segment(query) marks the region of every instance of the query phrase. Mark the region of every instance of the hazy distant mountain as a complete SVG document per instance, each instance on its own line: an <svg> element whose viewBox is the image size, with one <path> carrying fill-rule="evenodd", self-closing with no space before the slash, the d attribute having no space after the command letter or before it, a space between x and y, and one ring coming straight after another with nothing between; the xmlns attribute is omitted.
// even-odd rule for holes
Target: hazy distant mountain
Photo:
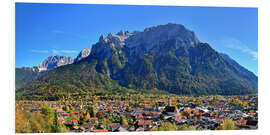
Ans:
<svg viewBox="0 0 270 135"><path fill-rule="evenodd" d="M194 94L198 95L205 94L220 94L224 95L237 94L247 94L257 92L257 84L237 69L226 60L208 44L200 42L195 33L189 30L182 25L169 23L169 24L147 28L141 32L137 31L131 33L127 31L121 31L115 35L111 33L106 37L101 35L98 42L92 46L91 53L79 62L59 67L48 72L19 91L20 97L27 97L31 94L31 98L41 98L34 96L38 93L43 93L50 89L50 99L66 92L85 91L90 91L96 88L109 90L125 88L138 89L158 89L178 94Z"/></svg>
<svg viewBox="0 0 270 135"><path fill-rule="evenodd" d="M75 61L74 60L72 57L61 56L57 55L52 55L54 56L50 56L41 62L38 67L39 71L42 71L52 69L56 67L59 67L64 65L71 64Z"/></svg>
<svg viewBox="0 0 270 135"><path fill-rule="evenodd" d="M52 55L54 56L50 56L41 62L38 67L34 66L35 67L28 67L18 68L14 69L16 70L15 76L16 74L15 84L15 88L16 90L23 87L24 86L29 83L36 79L42 75L48 70L65 65L70 64L71 64L74 62L73 58L64 56Z"/></svg>
<svg viewBox="0 0 270 135"><path fill-rule="evenodd" d="M39 71L37 67L25 67L21 68L16 68L15 71L15 88L16 90L23 87L27 84L31 82L37 78L41 73Z"/></svg>

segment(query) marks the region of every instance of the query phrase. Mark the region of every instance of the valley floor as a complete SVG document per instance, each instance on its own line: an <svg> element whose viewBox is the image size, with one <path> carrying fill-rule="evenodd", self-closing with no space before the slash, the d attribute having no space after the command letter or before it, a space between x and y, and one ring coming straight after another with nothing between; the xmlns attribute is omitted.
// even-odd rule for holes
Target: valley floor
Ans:
<svg viewBox="0 0 270 135"><path fill-rule="evenodd" d="M113 94L104 95L99 95L71 97L64 97L60 100L56 101L38 101L22 100L16 101L16 133L29 132L119 132L142 131L160 131L183 130L229 130L234 129L238 130L247 129L258 129L258 95L230 96L198 96L200 97L159 94Z"/></svg>

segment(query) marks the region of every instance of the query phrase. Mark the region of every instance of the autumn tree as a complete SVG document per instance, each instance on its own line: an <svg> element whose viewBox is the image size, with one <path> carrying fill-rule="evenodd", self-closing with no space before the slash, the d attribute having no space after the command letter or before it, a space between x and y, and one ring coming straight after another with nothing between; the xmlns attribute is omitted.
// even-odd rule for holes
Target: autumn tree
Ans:
<svg viewBox="0 0 270 135"><path fill-rule="evenodd" d="M27 126L28 125L28 121L26 117L25 118L23 110L19 107L21 106L16 106L15 113L15 132L18 133L27 133L29 130Z"/></svg>
<svg viewBox="0 0 270 135"><path fill-rule="evenodd" d="M109 114L113 114L113 112L114 112L112 108L109 108L108 110Z"/></svg>
<svg viewBox="0 0 270 135"><path fill-rule="evenodd" d="M224 119L221 125L221 128L219 129L224 130L235 130L236 129L235 122L231 119Z"/></svg>
<svg viewBox="0 0 270 135"><path fill-rule="evenodd" d="M162 121L161 126L152 128L151 131L177 131L179 129L177 125L174 123L167 122L163 122Z"/></svg>
<svg viewBox="0 0 270 135"><path fill-rule="evenodd" d="M64 108L65 111L68 112L70 111L70 107L67 105L65 105Z"/></svg>
<svg viewBox="0 0 270 135"><path fill-rule="evenodd" d="M50 108L48 108L45 106L42 110L42 112L39 112L33 113L22 110L20 107L16 107L15 114L15 124L16 122L15 129L16 133L31 133L48 132L52 132L52 128L53 122L52 123L53 116L51 117L51 113ZM53 112L52 114L53 115Z"/></svg>
<svg viewBox="0 0 270 135"><path fill-rule="evenodd" d="M196 128L192 126L190 126L186 124L182 126L181 129L182 130L195 130Z"/></svg>
<svg viewBox="0 0 270 135"><path fill-rule="evenodd" d="M87 112L84 118L84 122L85 120L86 122L90 120L90 116L89 112Z"/></svg>
<svg viewBox="0 0 270 135"><path fill-rule="evenodd" d="M102 111L98 111L100 112L97 112L96 116L100 119L103 119L104 117L104 113Z"/></svg>
<svg viewBox="0 0 270 135"><path fill-rule="evenodd" d="M190 112L186 110L185 110L181 112L182 115L186 117L188 117L190 114Z"/></svg>
<svg viewBox="0 0 270 135"><path fill-rule="evenodd" d="M126 107L126 111L129 112L131 111L131 109L128 105L128 107Z"/></svg>
<svg viewBox="0 0 270 135"><path fill-rule="evenodd" d="M123 115L121 115L120 118L120 124L123 125L128 125L128 121L127 121L125 116Z"/></svg>
<svg viewBox="0 0 270 135"><path fill-rule="evenodd" d="M48 104L45 104L41 109L41 113L46 116L52 117L54 113L53 111Z"/></svg>

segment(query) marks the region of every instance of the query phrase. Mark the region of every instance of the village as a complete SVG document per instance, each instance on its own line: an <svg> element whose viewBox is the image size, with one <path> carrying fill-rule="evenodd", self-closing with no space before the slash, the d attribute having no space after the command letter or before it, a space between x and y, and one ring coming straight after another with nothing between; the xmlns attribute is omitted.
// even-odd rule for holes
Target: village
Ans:
<svg viewBox="0 0 270 135"><path fill-rule="evenodd" d="M24 100L16 101L16 107L19 107L21 110L29 112L33 114L42 112L42 108L46 105L55 112L59 123L66 128L66 132L117 132L152 131L186 130L223 130L227 120L228 121L232 121L231 129L258 129L258 95L230 96L201 96L197 97L189 96L144 94L129 94L125 95L117 94L113 95L97 95L81 98L63 98L58 101L36 101ZM38 132L45 132L43 131L35 131Z"/></svg>

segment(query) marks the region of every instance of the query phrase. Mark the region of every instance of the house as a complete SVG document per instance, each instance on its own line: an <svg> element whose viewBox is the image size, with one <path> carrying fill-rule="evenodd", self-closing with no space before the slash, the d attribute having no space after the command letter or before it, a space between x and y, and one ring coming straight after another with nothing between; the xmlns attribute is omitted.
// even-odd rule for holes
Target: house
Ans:
<svg viewBox="0 0 270 135"><path fill-rule="evenodd" d="M145 129L143 130L148 130L152 128L152 121L150 120L137 120L136 125L137 128L142 127ZM137 131L137 130L136 129L136 131Z"/></svg>
<svg viewBox="0 0 270 135"><path fill-rule="evenodd" d="M85 129L82 127L76 126L76 125L72 127L71 130L73 132L83 132Z"/></svg>
<svg viewBox="0 0 270 135"><path fill-rule="evenodd" d="M159 112L151 112L151 117L154 118L159 118L161 113Z"/></svg>
<svg viewBox="0 0 270 135"><path fill-rule="evenodd" d="M107 125L107 129L111 132L119 131L120 125L120 123L112 123Z"/></svg>
<svg viewBox="0 0 270 135"><path fill-rule="evenodd" d="M88 132L89 132L94 129L94 127L95 123L94 123L89 122L85 124L81 127L84 127L86 129L83 131Z"/></svg>
<svg viewBox="0 0 270 135"><path fill-rule="evenodd" d="M136 129L136 132L139 132L144 131L144 128L142 127L140 127Z"/></svg>
<svg viewBox="0 0 270 135"><path fill-rule="evenodd" d="M58 120L61 124L65 123L65 119L61 118L58 118Z"/></svg>
<svg viewBox="0 0 270 135"><path fill-rule="evenodd" d="M91 130L91 132L108 132L108 130L106 129L95 129Z"/></svg>
<svg viewBox="0 0 270 135"><path fill-rule="evenodd" d="M248 119L246 122L246 126L250 129L257 129L258 120L252 119Z"/></svg>
<svg viewBox="0 0 270 135"><path fill-rule="evenodd" d="M177 122L185 118L183 117L185 116L176 116L172 118L174 119L173 120Z"/></svg>
<svg viewBox="0 0 270 135"><path fill-rule="evenodd" d="M135 131L135 127L133 126L132 126L128 128L128 131Z"/></svg>
<svg viewBox="0 0 270 135"><path fill-rule="evenodd" d="M136 119L143 119L143 115L142 114L138 114L136 117Z"/></svg>
<svg viewBox="0 0 270 135"><path fill-rule="evenodd" d="M83 132L86 130L83 126L80 126L79 129Z"/></svg>
<svg viewBox="0 0 270 135"><path fill-rule="evenodd" d="M60 112L60 117L65 118L71 116L71 114L70 113L62 112L61 114Z"/></svg>
<svg viewBox="0 0 270 135"><path fill-rule="evenodd" d="M32 108L31 112L36 112L40 111L40 108Z"/></svg>
<svg viewBox="0 0 270 135"><path fill-rule="evenodd" d="M74 119L75 120L72 120L73 125L74 125L78 124L78 120Z"/></svg>
<svg viewBox="0 0 270 135"><path fill-rule="evenodd" d="M80 111L70 111L72 115L73 114L76 115L80 114Z"/></svg>
<svg viewBox="0 0 270 135"><path fill-rule="evenodd" d="M163 112L163 114L171 116L179 116L180 115L179 111L176 106L166 106Z"/></svg>
<svg viewBox="0 0 270 135"><path fill-rule="evenodd" d="M169 116L179 116L180 114L178 108L176 106L172 106L171 103L171 101L169 97L168 100L168 104L165 108L162 113Z"/></svg>
<svg viewBox="0 0 270 135"><path fill-rule="evenodd" d="M120 126L119 131L120 132L128 132L127 128Z"/></svg>

